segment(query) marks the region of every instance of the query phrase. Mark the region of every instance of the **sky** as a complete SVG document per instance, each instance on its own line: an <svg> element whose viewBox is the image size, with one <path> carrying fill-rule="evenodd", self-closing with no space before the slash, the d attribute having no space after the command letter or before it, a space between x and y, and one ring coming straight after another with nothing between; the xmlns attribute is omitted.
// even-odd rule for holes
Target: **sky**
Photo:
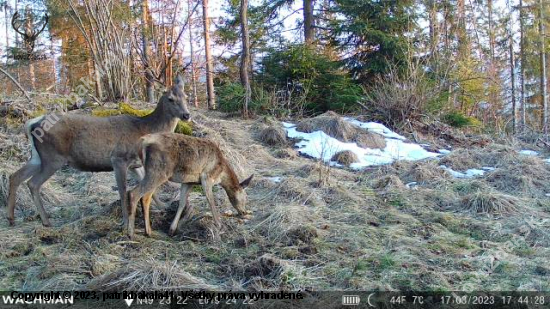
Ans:
<svg viewBox="0 0 550 309"><path fill-rule="evenodd" d="M3 58L5 61L6 47L6 22L9 28L8 35L9 37L10 47L14 46L16 32L11 27L11 17L9 14L6 21L6 16L2 7L0 10L0 50ZM226 0L209 0L209 14L212 19L216 20L224 16L222 5L228 1ZM300 12L294 14L289 18L285 20L284 24L287 29L295 28L299 19L301 19ZM41 44L49 44L47 29L39 38L37 45ZM213 53L217 56L221 54L225 51L223 47L215 46L213 43ZM184 54L189 51L188 40L181 40ZM186 17L187 4L181 5L182 19ZM284 35L287 39L291 39L297 32L285 32ZM251 0L249 5L254 6L260 4L262 0ZM202 15L201 6L199 5L196 15L199 19ZM12 8L15 6L15 0L7 0ZM211 27L211 31L215 31L215 20ZM188 38L188 32L186 31L183 35L184 38ZM59 42L54 42L54 46L59 46ZM299 7L299 0L294 6ZM283 12L282 15L288 15ZM198 37L196 33L194 37ZM239 51L231 51L235 53Z"/></svg>

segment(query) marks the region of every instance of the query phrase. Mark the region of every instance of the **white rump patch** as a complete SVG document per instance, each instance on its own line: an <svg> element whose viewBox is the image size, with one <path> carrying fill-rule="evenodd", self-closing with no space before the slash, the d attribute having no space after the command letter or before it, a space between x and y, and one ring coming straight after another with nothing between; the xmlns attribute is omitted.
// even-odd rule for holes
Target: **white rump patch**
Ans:
<svg viewBox="0 0 550 309"><path fill-rule="evenodd" d="M31 144L31 158L29 162L34 165L40 165L41 163L41 159L39 154L37 151L35 144L34 139L32 135L31 129L33 125L41 121L45 118L45 115L44 115L32 119L26 122L25 126L26 128L26 133L29 140Z"/></svg>

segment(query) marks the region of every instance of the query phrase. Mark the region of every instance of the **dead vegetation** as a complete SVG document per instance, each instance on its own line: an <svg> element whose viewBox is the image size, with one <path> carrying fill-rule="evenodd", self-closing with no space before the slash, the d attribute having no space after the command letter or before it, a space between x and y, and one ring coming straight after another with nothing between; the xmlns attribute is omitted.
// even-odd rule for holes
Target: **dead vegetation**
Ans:
<svg viewBox="0 0 550 309"><path fill-rule="evenodd" d="M285 146L287 142L286 133L282 127L278 126L268 126L260 132L259 137L260 141L269 146Z"/></svg>
<svg viewBox="0 0 550 309"><path fill-rule="evenodd" d="M376 149L382 149L386 147L386 141L383 136L357 127L342 118L343 117L334 112L330 111L316 117L302 120L297 124L296 129L301 132L310 133L316 131L322 131L326 134L343 142L355 142L360 147Z"/></svg>
<svg viewBox="0 0 550 309"><path fill-rule="evenodd" d="M349 167L352 163L356 163L359 162L359 159L355 153L351 151L340 151L333 155L333 156L330 161L334 161L342 165L347 166Z"/></svg>
<svg viewBox="0 0 550 309"><path fill-rule="evenodd" d="M440 167L442 161L399 162L358 172L333 167L324 186L318 186L320 164L297 155L296 150L279 146L266 146L257 138L263 129L276 123L233 120L216 111L194 111L194 134L217 141L240 178L254 173L256 179L248 190L249 204L254 216L247 222L229 215L230 204L222 189L214 193L223 216L222 243L216 243L212 236L212 220L201 192L196 188L189 197L197 210L191 221L180 225L175 238L168 237L167 232L177 206L177 201L163 210L153 207L151 216L154 233L149 239L140 231L135 241L128 241L119 225L120 217L113 175L109 173L85 174L63 168L42 188L46 208L51 215L53 228L43 228L25 186L19 189L15 229L9 228L6 220L0 220L0 286L6 290L83 289L105 290L230 289L235 290L397 290L549 290L546 263L550 252L550 204L546 195L550 193L548 164L540 158L521 155L516 148L494 144L455 150L441 160L458 171L475 167L495 167L482 176L470 179L455 179ZM24 136L16 128L2 127L0 146L11 143L12 155L3 154L0 169L0 208L5 209L6 176L22 164L28 155ZM159 196L167 201L175 193L166 188ZM143 229L141 213L138 209L137 229Z"/></svg>
<svg viewBox="0 0 550 309"><path fill-rule="evenodd" d="M475 213L498 214L510 214L518 211L518 207L520 203L519 198L490 190L488 191L479 191L468 195L463 198L462 202L464 209L471 211Z"/></svg>

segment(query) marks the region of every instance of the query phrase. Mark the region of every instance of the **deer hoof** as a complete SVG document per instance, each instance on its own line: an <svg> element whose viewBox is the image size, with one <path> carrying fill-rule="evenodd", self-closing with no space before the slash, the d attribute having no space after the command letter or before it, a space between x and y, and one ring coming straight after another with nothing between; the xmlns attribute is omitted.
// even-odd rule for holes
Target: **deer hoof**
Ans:
<svg viewBox="0 0 550 309"><path fill-rule="evenodd" d="M11 218L8 218L8 222L9 226L14 226L15 224L15 220Z"/></svg>
<svg viewBox="0 0 550 309"><path fill-rule="evenodd" d="M172 237L174 236L176 231L171 229L170 229L168 233L169 236Z"/></svg>
<svg viewBox="0 0 550 309"><path fill-rule="evenodd" d="M42 222L42 225L45 227L50 227L52 226L50 222L48 221L50 220L45 220L47 221Z"/></svg>

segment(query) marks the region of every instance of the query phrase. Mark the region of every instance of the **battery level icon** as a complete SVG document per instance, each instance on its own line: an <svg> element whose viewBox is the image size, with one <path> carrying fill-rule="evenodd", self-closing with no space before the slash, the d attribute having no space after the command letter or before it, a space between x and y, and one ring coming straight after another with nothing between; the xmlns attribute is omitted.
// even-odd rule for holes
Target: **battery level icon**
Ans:
<svg viewBox="0 0 550 309"><path fill-rule="evenodd" d="M343 295L342 298L342 305L350 305L354 306L355 305L359 305L360 301L360 297L357 295Z"/></svg>

